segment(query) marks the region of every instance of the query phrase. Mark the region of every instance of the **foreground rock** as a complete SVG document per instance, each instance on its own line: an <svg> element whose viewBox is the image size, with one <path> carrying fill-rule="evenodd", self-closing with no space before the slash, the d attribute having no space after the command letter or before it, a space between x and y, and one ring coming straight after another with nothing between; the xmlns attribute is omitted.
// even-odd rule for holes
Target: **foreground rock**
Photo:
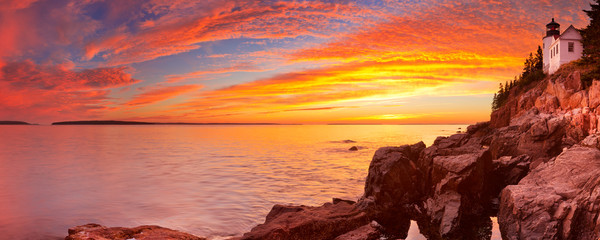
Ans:
<svg viewBox="0 0 600 240"><path fill-rule="evenodd" d="M504 239L600 239L600 222L598 218L600 211L600 151L595 148L576 146L565 151L554 160L537 168L519 182L519 184L506 187L502 192L500 210L498 219Z"/></svg>
<svg viewBox="0 0 600 240"><path fill-rule="evenodd" d="M421 233L430 239L484 239L491 235L491 224L489 218L482 220L480 216L487 216L493 199L497 194L487 190L494 176L490 173L494 168L489 150L482 145L483 137L482 131L487 131L487 125L472 127L468 133L438 138L431 147L427 148L421 143L409 146L381 148L375 153L365 185L365 193L358 205L373 219L381 224L385 232L399 238L406 238L410 220L417 220Z"/></svg>
<svg viewBox="0 0 600 240"><path fill-rule="evenodd" d="M205 238L201 238L193 235L173 230L157 226L141 226L133 228L114 227L109 228L96 224L88 224L75 227L68 230L69 235L64 240L131 240L129 239L143 240L206 240Z"/></svg>
<svg viewBox="0 0 600 240"><path fill-rule="evenodd" d="M326 203L320 207L275 205L267 216L264 224L260 224L244 235L241 239L254 239L269 240L288 239L292 240L297 239L329 240L357 229L365 225L369 225L369 221L365 213L358 210L353 202L335 199L332 203ZM360 231L369 231L365 236L379 235L373 229L366 227L356 232L347 236L361 235ZM339 239L347 239L343 236Z"/></svg>

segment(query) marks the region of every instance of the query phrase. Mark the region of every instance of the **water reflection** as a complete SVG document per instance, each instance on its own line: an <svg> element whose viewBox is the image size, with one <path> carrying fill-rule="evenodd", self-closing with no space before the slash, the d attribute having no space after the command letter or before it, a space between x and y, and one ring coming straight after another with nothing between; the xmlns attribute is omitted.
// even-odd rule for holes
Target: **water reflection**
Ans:
<svg viewBox="0 0 600 240"><path fill-rule="evenodd" d="M65 237L68 227L93 222L110 226L135 226L143 224L155 224L210 237L240 234L261 223L273 204L284 203L315 205L330 201L332 197L355 199L362 194L364 182L372 155L378 147L411 143L423 140L429 145L439 135L450 135L458 126L295 126L1 126L0 153L0 230L6 238L48 239L54 237ZM353 144L365 147L357 151L347 151ZM355 143L343 141L352 139Z"/></svg>

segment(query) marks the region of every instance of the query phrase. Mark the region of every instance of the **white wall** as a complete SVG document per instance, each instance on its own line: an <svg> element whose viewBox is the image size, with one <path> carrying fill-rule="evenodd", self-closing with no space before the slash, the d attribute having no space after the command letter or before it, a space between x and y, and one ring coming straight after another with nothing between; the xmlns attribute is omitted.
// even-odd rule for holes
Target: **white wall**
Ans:
<svg viewBox="0 0 600 240"><path fill-rule="evenodd" d="M550 50L550 61L549 74L552 74L557 71L560 66L561 62L560 61L560 54L564 53L562 48L561 50L561 42L560 40L553 42L555 43L551 45ZM555 49L559 49L557 53Z"/></svg>
<svg viewBox="0 0 600 240"><path fill-rule="evenodd" d="M549 37L544 37L543 40L543 64L544 65L543 70L546 74L547 73L549 72L550 62L550 53L549 49L552 44L554 38L551 36L547 36Z"/></svg>
<svg viewBox="0 0 600 240"><path fill-rule="evenodd" d="M548 70L548 74L552 74L558 70L561 65L565 64L578 59L582 57L583 48L582 44L580 40L581 36L579 32L573 28L569 27L560 37L557 41L553 42L550 47L548 52L550 59L550 65ZM568 49L569 42L573 42L574 46L573 52L569 52ZM558 47L558 54L553 56L552 52L554 47Z"/></svg>

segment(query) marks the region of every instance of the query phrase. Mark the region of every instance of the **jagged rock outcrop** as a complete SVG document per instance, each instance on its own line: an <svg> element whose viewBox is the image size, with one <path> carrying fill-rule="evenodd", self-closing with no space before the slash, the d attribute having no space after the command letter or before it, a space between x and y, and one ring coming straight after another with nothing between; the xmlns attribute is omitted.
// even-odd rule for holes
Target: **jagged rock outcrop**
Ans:
<svg viewBox="0 0 600 240"><path fill-rule="evenodd" d="M64 240L128 240L132 239L141 240L154 240L158 239L171 240L206 240L205 238L201 238L193 235L173 230L157 226L141 226L133 228L113 227L109 228L98 224L88 224L70 228L68 231L69 235Z"/></svg>
<svg viewBox="0 0 600 240"><path fill-rule="evenodd" d="M375 153L369 168L369 173L366 181L364 198L360 200L359 204L369 215L371 219L374 219L385 226L389 232L395 233L400 237L405 238L409 228L411 212L413 209L412 204L418 201L422 198L421 190L425 173L418 168L417 163L420 154L425 148L425 144L421 142L410 146L408 145L397 147L386 147L378 149Z"/></svg>
<svg viewBox="0 0 600 240"><path fill-rule="evenodd" d="M576 146L566 150L552 161L538 167L521 180L518 185L511 185L502 190L500 210L498 219L504 239L600 239L600 221L598 217L600 213L600 151L596 148Z"/></svg>
<svg viewBox="0 0 600 240"><path fill-rule="evenodd" d="M369 221L365 213L357 209L353 202L336 199L331 203L326 203L320 207L275 205L266 217L265 223L255 227L249 232L243 235L241 239L252 240L250 239L271 240L286 239L295 240L307 239L322 240L329 240L357 229L365 225L369 225Z"/></svg>
<svg viewBox="0 0 600 240"><path fill-rule="evenodd" d="M374 156L365 185L365 194L357 203L370 217L382 225L385 232L401 238L405 237L408 229L409 219L417 220L421 233L431 239L488 239L491 233L491 223L489 216L494 215L498 207L498 194L507 184L515 184L529 171L530 157L523 154L505 157L500 160L492 161L492 150L488 146L500 132L511 130L507 128L497 130L491 129L487 122L468 127L466 133L437 138L433 145L427 148L421 143L399 147L388 147L379 149ZM517 127L515 135L521 134L528 129L520 131Z"/></svg>

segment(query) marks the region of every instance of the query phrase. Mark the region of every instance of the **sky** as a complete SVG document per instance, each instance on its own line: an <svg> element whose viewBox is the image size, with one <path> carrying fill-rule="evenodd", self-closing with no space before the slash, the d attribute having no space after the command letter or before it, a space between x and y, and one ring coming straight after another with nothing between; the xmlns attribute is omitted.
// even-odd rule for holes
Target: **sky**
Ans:
<svg viewBox="0 0 600 240"><path fill-rule="evenodd" d="M564 31L570 24L583 29L589 22L582 9L589 9L589 0L485 0L481 1L421 0L372 0L360 1L338 0L305 1L149 0L0 0L0 120L17 120L46 124L56 121L77 120L125 120L162 122L235 123L364 124L466 124L489 120L492 97L499 83L511 80L521 72L524 59L541 44L546 24L554 17Z"/></svg>

